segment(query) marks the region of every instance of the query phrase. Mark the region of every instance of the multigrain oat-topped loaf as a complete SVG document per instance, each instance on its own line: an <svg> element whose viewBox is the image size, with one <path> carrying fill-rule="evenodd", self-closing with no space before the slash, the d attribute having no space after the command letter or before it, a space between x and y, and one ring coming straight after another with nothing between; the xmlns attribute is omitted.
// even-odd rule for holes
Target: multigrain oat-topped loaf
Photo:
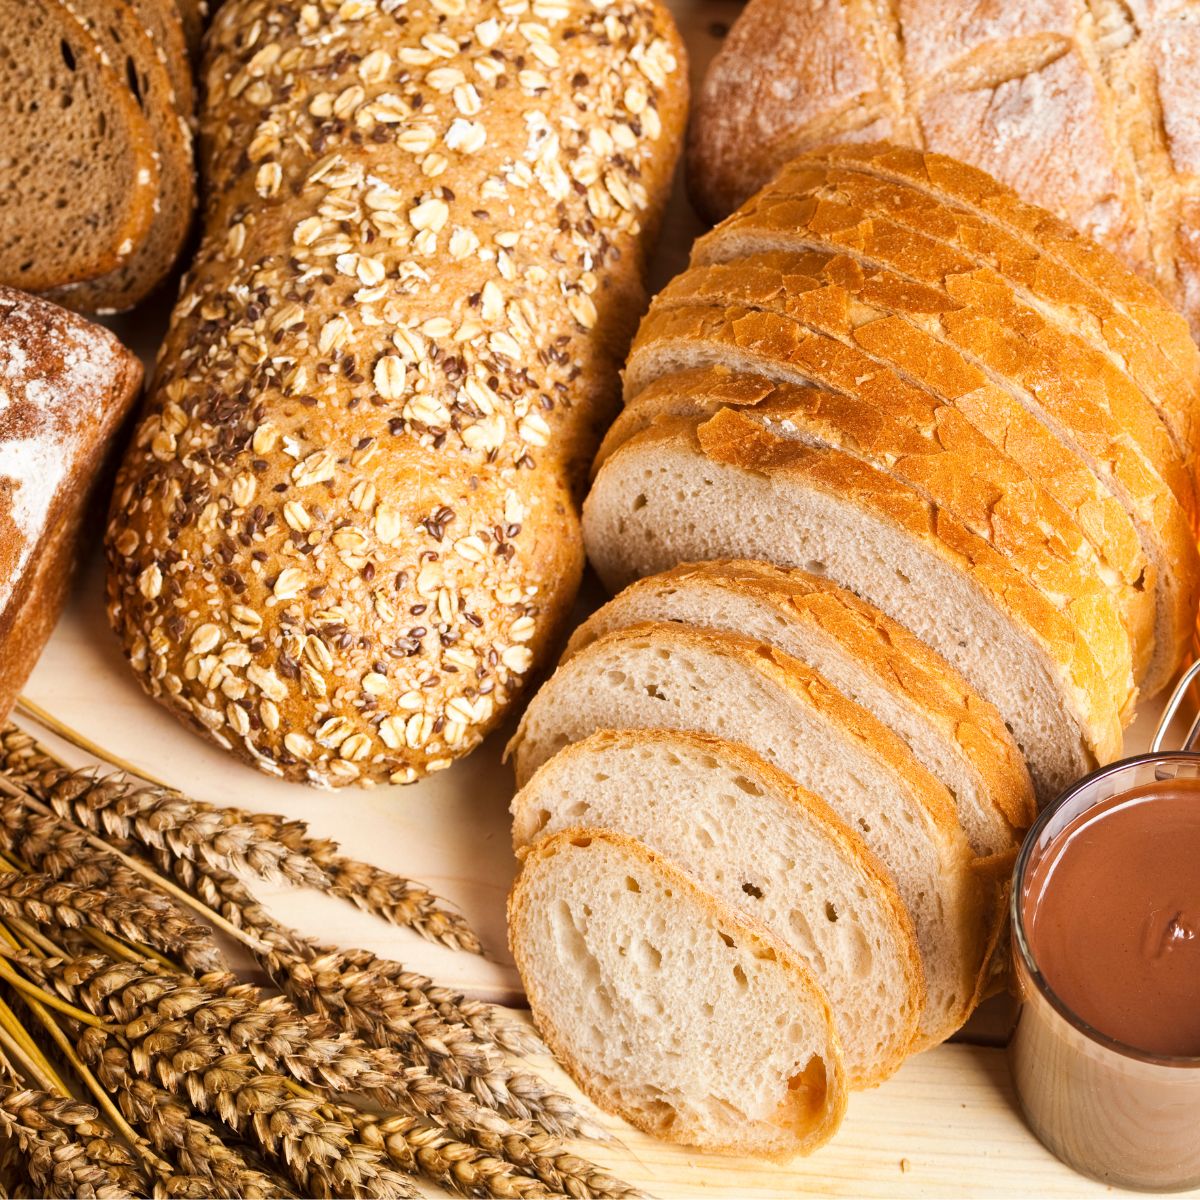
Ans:
<svg viewBox="0 0 1200 1200"><path fill-rule="evenodd" d="M583 565L573 488L615 400L617 368L642 301L641 262L669 183L683 121L686 85L681 45L668 15L646 0L506 0L502 3L230 0L210 28L201 134L208 199L204 242L174 315L149 406L118 482L109 533L111 618L145 687L190 724L270 773L323 784L408 782L470 750L504 713L564 615Z"/></svg>
<svg viewBox="0 0 1200 1200"><path fill-rule="evenodd" d="M982 168L1102 243L1163 290L1200 329L1200 30L1192 0L1052 0L970 3L924 0L813 3L809 0L752 0L735 24L698 97L689 146L689 180L693 193L711 217L728 214L797 153L831 142L891 141L939 152Z"/></svg>
<svg viewBox="0 0 1200 1200"><path fill-rule="evenodd" d="M141 364L110 333L42 300L0 286L0 719L8 713L57 619L66 593L80 524L88 510L92 482L111 439L134 400L142 378Z"/></svg>

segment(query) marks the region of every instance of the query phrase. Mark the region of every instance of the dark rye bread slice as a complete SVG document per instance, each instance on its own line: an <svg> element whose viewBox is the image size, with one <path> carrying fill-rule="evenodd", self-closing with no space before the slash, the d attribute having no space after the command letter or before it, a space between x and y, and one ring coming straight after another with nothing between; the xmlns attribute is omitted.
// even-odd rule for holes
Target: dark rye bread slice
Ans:
<svg viewBox="0 0 1200 1200"><path fill-rule="evenodd" d="M188 45L180 11L173 0L130 0L134 13L151 40L170 78L178 113L189 121L195 114L195 90Z"/></svg>
<svg viewBox="0 0 1200 1200"><path fill-rule="evenodd" d="M199 68L203 38L209 15L210 7L205 0L175 0L175 4L181 19L188 51L193 67Z"/></svg>
<svg viewBox="0 0 1200 1200"><path fill-rule="evenodd" d="M178 108L170 75L154 44L127 0L60 0L95 36L105 54L123 75L150 124L162 175L151 232L131 258L111 273L79 285L57 290L52 297L63 305L81 311L120 311L133 307L157 286L173 266L191 225L196 205L196 184L191 133Z"/></svg>
<svg viewBox="0 0 1200 1200"><path fill-rule="evenodd" d="M5 131L0 160L0 283L33 291L96 277L119 266L148 235L159 181L151 129L119 75L103 61L98 45L85 28L53 0L0 0L0 22L6 33L0 41L0 117Z"/></svg>

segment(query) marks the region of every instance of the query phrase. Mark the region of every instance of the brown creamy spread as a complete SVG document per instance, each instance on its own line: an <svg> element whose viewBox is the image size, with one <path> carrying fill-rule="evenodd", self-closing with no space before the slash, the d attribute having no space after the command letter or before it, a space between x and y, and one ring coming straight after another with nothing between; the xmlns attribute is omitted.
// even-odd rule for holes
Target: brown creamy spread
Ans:
<svg viewBox="0 0 1200 1200"><path fill-rule="evenodd" d="M1144 785L1100 804L1075 820L1058 837L1034 870L1026 888L1023 915L1032 955L1050 988L1073 1012L1098 1031L1133 1048L1156 1055L1200 1056L1200 781L1176 779Z"/></svg>

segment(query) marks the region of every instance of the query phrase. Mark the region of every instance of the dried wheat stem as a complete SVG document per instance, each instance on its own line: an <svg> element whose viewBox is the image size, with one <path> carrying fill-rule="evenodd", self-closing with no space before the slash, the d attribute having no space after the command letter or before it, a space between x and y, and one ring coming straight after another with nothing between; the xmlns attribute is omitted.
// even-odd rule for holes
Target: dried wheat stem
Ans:
<svg viewBox="0 0 1200 1200"><path fill-rule="evenodd" d="M18 713L31 719L60 738L91 756L115 767L127 774L137 777L157 786L166 786L164 783L137 766L115 755L62 721L27 697L21 695L15 707ZM49 751L35 743L37 749L45 759L59 766L63 765L58 759L49 759ZM16 730L21 734L33 741L24 731Z"/></svg>
<svg viewBox="0 0 1200 1200"><path fill-rule="evenodd" d="M14 1059L19 1063L22 1071L29 1081L36 1083L43 1091L64 1096L70 1094L64 1082L49 1067L48 1062L43 1067L43 1061L10 1031L7 1011L0 1011L0 1046Z"/></svg>

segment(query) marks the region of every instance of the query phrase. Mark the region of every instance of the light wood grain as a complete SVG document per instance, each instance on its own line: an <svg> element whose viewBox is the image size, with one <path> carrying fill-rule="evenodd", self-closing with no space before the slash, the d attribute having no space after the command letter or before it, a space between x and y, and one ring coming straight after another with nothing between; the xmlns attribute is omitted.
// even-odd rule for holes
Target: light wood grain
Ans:
<svg viewBox="0 0 1200 1200"><path fill-rule="evenodd" d="M500 759L509 730L501 731L469 758L413 787L328 793L290 785L252 771L186 731L140 692L104 619L98 546L80 574L70 607L26 689L33 700L107 749L197 797L305 819L316 835L336 838L349 853L423 880L461 908L486 943L488 959L452 953L375 920L328 896L282 888L256 888L266 903L284 919L329 942L367 947L483 998L519 1005L523 998L506 946L503 904L516 866L510 850L507 806L512 794L512 775ZM659 1196L781 1197L800 1195L883 1197L1097 1196L1111 1191L1060 1166L1025 1129L1014 1103L1002 1049L1012 1015L1003 998L987 1005L963 1034L974 1043L943 1046L909 1061L897 1076L875 1091L854 1095L846 1123L834 1142L811 1159L783 1167L698 1155L642 1137L617 1122L606 1122L621 1143L594 1155L615 1172ZM732 23L741 5L725 0L672 0L692 53L694 84L717 43L712 26ZM699 225L677 181L652 277L656 288L682 268ZM118 326L128 340L152 360L162 328L162 313ZM1130 752L1144 748L1158 714L1155 705L1130 733ZM579 601L580 618L601 599L593 580Z"/></svg>

